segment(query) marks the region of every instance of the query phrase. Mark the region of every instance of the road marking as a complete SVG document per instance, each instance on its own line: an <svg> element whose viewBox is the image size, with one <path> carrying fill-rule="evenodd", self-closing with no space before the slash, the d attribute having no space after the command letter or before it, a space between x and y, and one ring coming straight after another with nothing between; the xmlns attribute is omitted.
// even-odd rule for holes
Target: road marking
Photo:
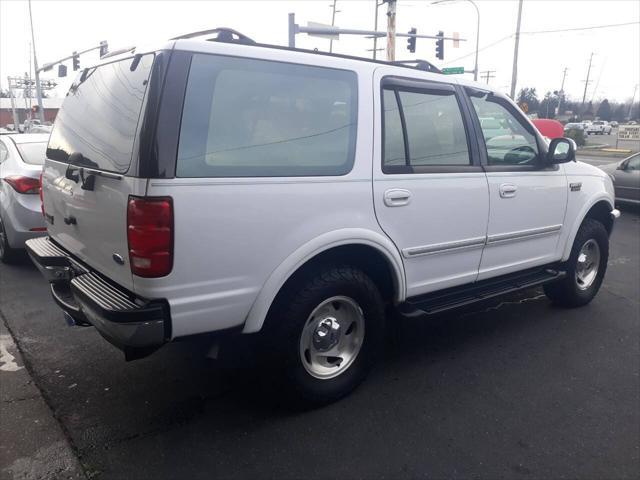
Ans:
<svg viewBox="0 0 640 480"><path fill-rule="evenodd" d="M15 345L10 335L0 335L0 370L4 371L15 372L25 367L19 366L15 361L15 357L9 353L8 348L10 346L15 346Z"/></svg>

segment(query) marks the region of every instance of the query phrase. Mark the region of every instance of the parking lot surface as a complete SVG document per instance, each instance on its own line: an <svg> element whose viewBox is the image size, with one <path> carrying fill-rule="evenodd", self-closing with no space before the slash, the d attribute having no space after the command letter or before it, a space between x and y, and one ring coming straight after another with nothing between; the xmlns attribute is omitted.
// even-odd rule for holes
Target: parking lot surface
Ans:
<svg viewBox="0 0 640 480"><path fill-rule="evenodd" d="M89 478L408 478L425 477L470 478L636 478L640 469L640 343L640 219L636 210L624 210L613 233L608 273L599 295L588 307L572 310L555 309L537 289L490 304L432 319L394 320L383 361L358 390L337 404L313 411L292 412L281 407L275 397L266 395L249 360L231 357L217 363L204 357L207 345L187 341L170 344L149 358L129 363L91 328L66 328L61 313L50 298L46 282L28 260L14 266L0 266L0 309L30 372L69 439Z"/></svg>

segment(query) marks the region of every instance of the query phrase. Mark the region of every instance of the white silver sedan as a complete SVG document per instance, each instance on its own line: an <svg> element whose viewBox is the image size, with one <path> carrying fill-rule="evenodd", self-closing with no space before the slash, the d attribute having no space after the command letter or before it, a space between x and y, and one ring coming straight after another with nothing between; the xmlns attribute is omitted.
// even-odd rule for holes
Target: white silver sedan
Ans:
<svg viewBox="0 0 640 480"><path fill-rule="evenodd" d="M25 241L31 238L47 234L41 209L40 190L40 175L45 158L49 134L14 134L0 136L0 261L7 263L14 259L18 250L24 248Z"/></svg>

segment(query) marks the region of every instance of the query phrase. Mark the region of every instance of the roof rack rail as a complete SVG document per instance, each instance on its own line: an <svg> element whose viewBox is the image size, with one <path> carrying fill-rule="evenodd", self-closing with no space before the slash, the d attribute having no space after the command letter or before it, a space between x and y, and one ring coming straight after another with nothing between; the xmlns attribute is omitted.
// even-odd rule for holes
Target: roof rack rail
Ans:
<svg viewBox="0 0 640 480"><path fill-rule="evenodd" d="M257 44L254 40L243 34L233 29L221 27L222 28L218 28L189 33L172 38L171 40L188 39L205 36L212 34L217 35L214 37L205 39L208 41L214 41L228 43L237 43L250 45Z"/></svg>
<svg viewBox="0 0 640 480"><path fill-rule="evenodd" d="M426 60L418 59L413 60L395 61L389 63L402 66L415 64L416 69L434 73L442 73L442 71L430 62Z"/></svg>
<svg viewBox="0 0 640 480"><path fill-rule="evenodd" d="M374 63L385 65L393 65L441 74L443 72L429 61L420 59L397 61L392 61L374 60L369 58L322 51L277 45L259 43L239 32L233 29L227 28L217 28L189 33L172 38L170 40L188 39L200 37L204 37L214 34L217 36L210 38L205 38L206 41L210 41L251 45L258 47L295 51L305 53L335 57Z"/></svg>

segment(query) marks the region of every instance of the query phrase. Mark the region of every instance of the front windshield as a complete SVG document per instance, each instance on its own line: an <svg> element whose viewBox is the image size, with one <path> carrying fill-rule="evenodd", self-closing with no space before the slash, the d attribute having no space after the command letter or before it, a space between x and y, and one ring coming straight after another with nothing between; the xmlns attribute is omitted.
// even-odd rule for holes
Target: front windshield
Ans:
<svg viewBox="0 0 640 480"><path fill-rule="evenodd" d="M29 164L38 165L43 165L45 160L46 154L47 142L33 142L31 143L17 143L16 146L24 162Z"/></svg>

